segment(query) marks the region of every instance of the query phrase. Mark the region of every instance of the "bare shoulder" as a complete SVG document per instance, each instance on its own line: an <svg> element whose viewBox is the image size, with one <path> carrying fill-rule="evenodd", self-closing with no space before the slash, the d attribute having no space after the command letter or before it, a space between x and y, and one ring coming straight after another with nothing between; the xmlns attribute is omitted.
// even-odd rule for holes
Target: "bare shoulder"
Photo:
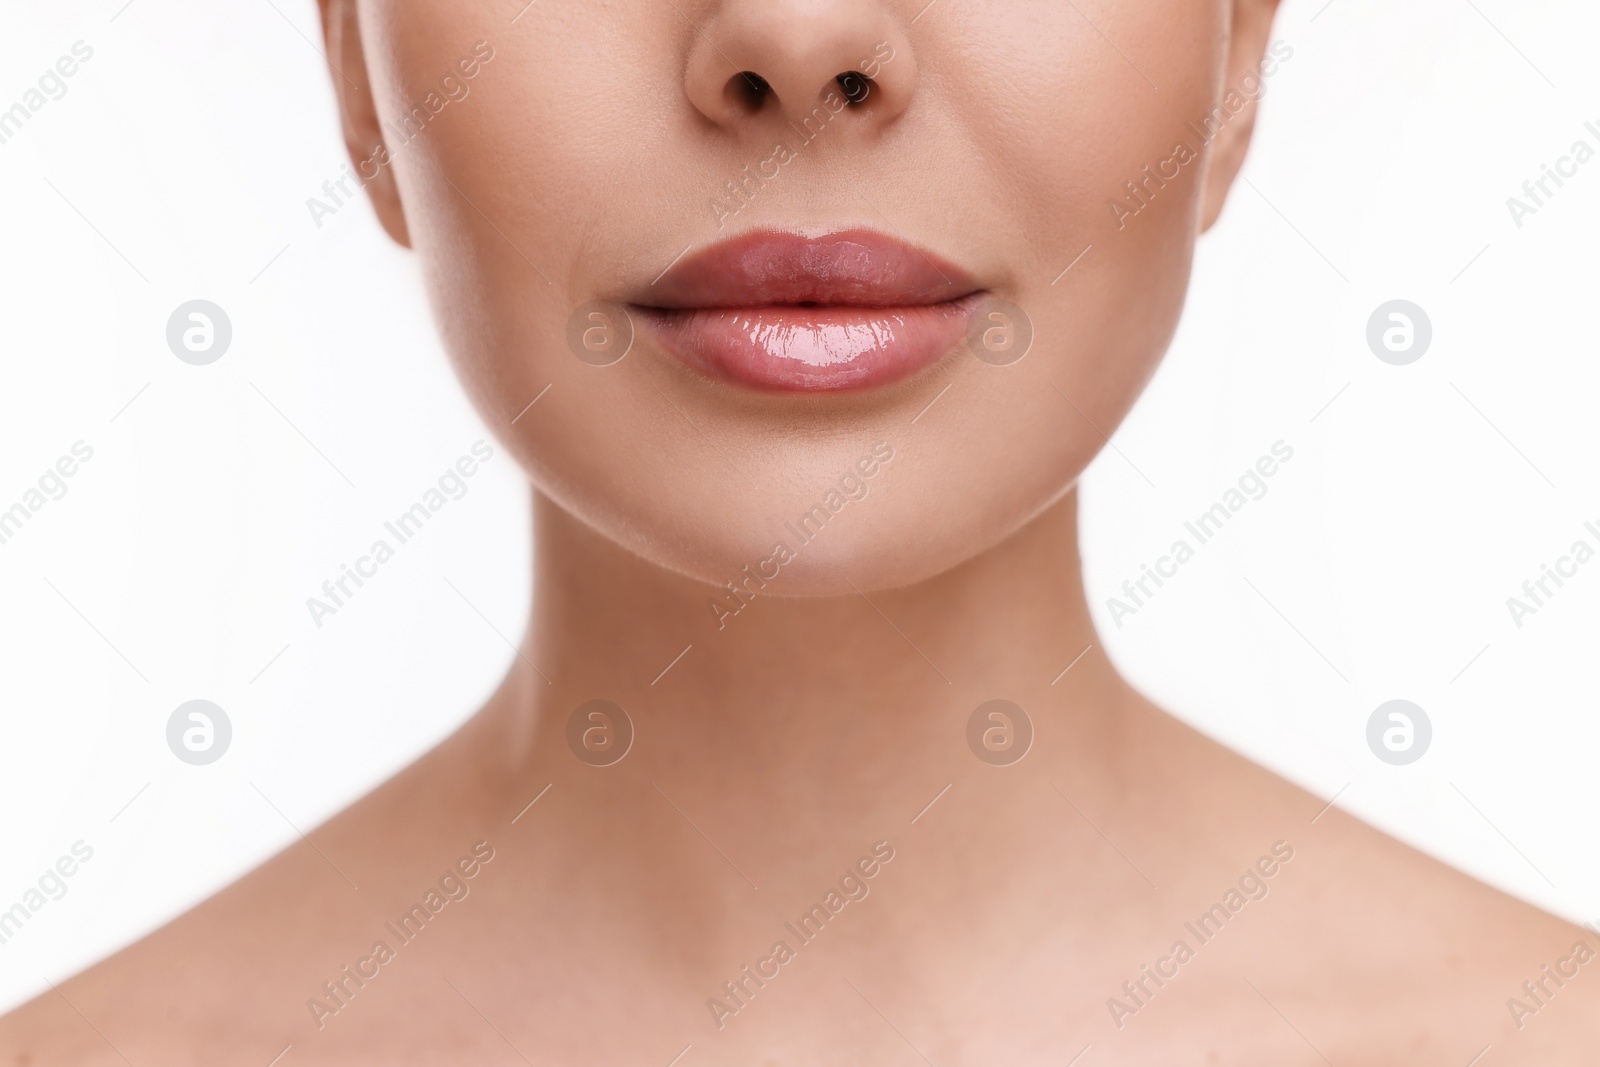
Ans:
<svg viewBox="0 0 1600 1067"><path fill-rule="evenodd" d="M242 1045L266 1053L263 1064L284 1044L267 1050L287 1019L249 1010L254 996L259 1007L274 1000L271 990L287 987L297 961L310 961L308 947L318 933L338 928L340 915L332 893L319 903L303 887L324 885L315 851L303 843L292 846L230 887L147 936L68 981L62 982L0 1019L0 1065L72 1063L87 1065L136 1063L153 1055L176 1062L200 1062L204 1056L236 1056Z"/></svg>
<svg viewBox="0 0 1600 1067"><path fill-rule="evenodd" d="M1443 1057L1465 1052L1463 1063L1483 1052L1482 1064L1533 1062L1544 1064L1587 1063L1600 1031L1600 938L1449 867L1340 812L1331 811L1318 822L1319 833L1307 836L1294 893L1289 893L1279 933L1295 943L1317 946L1315 955L1299 956L1286 971L1303 988L1322 987L1328 1020L1342 1019L1353 1055L1364 1042L1390 1049L1427 1049Z"/></svg>
<svg viewBox="0 0 1600 1067"><path fill-rule="evenodd" d="M1240 842L1281 837L1294 856L1263 886L1267 893L1241 928L1241 951L1234 959L1248 984L1231 975L1240 1015L1268 1025L1292 1026L1319 1055L1335 1063L1387 1064L1440 1063L1575 1065L1592 1063L1600 1032L1600 934L1531 906L1424 854L1204 739L1198 739L1200 777L1188 786L1226 798L1208 816L1252 827Z"/></svg>
<svg viewBox="0 0 1600 1067"><path fill-rule="evenodd" d="M1414 849L1202 736L1150 704L1156 718L1141 719L1141 741L1162 748L1170 821L1204 842L1194 853L1229 856L1229 865L1262 853L1271 877L1251 877L1229 898L1240 916L1205 952L1214 981L1183 1020L1189 1033L1227 1016L1225 1045L1252 1049L1260 1030L1279 1029L1315 1064L1470 1064L1591 1064L1600 1038L1600 933L1546 913ZM1186 900L1186 918L1206 913ZM1229 919L1228 907L1217 907L1218 921Z"/></svg>
<svg viewBox="0 0 1600 1067"><path fill-rule="evenodd" d="M495 849L469 817L442 825L431 804L436 798L415 766L222 891L113 956L0 1018L0 1067L57 1064L88 1065L246 1063L266 1065L292 1044L301 1063L313 1043L324 1053L335 1048L330 1040L315 1040L323 1020L307 1006L322 1003L335 1013L342 1001L325 983L347 991L360 988L347 973L365 960L387 972L381 983L398 1003L407 1000L405 969L384 967L372 958L375 941L417 957L437 950L422 938L413 949L400 947L414 906L418 929L487 879ZM384 922L401 924L392 934Z"/></svg>

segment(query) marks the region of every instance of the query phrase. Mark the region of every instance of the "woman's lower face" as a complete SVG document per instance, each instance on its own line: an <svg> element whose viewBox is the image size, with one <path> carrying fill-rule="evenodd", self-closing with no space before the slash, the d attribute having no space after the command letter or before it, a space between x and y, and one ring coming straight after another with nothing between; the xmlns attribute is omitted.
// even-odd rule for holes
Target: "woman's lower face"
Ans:
<svg viewBox="0 0 1600 1067"><path fill-rule="evenodd" d="M656 564L718 585L794 543L806 515L830 529L782 564L781 594L799 596L902 585L930 577L999 542L1066 492L1132 404L1175 330L1195 239L1250 117L1217 110L1236 79L1259 88L1269 2L982 3L818 0L513 5L439 0L333 0L331 40L352 154L387 226L417 250L449 351L480 412L545 493L596 530ZM875 451L893 454L869 480L861 461Z"/></svg>

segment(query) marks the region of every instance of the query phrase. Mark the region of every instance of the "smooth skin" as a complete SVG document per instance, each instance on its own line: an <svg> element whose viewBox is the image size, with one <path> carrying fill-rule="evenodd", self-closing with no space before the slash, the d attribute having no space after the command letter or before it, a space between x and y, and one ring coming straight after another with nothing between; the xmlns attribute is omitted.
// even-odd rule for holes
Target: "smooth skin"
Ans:
<svg viewBox="0 0 1600 1067"><path fill-rule="evenodd" d="M1101 653L1080 580L1074 483L1155 369L1180 313L1196 236L1215 220L1249 143L1252 104L1120 229L1106 204L1256 70L1269 45L1273 0L913 0L538 0L323 0L329 54L352 158L390 150L368 192L389 234L418 253L450 356L485 420L530 474L536 512L534 618L502 688L463 729L380 789L181 919L0 1020L0 1064L471 1064L1413 1065L1586 1064L1600 1036L1600 961L1583 965L1517 1026L1505 1002L1594 936L1504 896L1374 831L1190 730L1136 694ZM1005 369L961 354L890 388L844 396L758 395L699 378L640 335L624 361L598 368L572 357L564 338L574 308L639 300L680 251L754 228L884 230L960 264L1033 320L1035 350ZM761 595L727 618L712 601L880 440L894 456ZM864 105L839 115L731 219L709 204L882 43L893 49ZM637 732L626 758L606 768L580 763L566 743L572 709L599 697L626 708ZM1037 734L1020 763L992 767L967 749L968 715L997 696L1026 708ZM384 145L399 118L482 40L494 49L470 89L403 145ZM387 929L481 841L494 854L408 945ZM894 852L809 945L786 930L881 841ZM1293 853L1204 945L1186 930L1275 847ZM782 938L798 949L735 1015L707 1005ZM382 940L395 957L338 1001L322 989ZM1182 939L1194 957L1136 999L1124 990ZM728 83L746 69L772 87L760 108Z"/></svg>

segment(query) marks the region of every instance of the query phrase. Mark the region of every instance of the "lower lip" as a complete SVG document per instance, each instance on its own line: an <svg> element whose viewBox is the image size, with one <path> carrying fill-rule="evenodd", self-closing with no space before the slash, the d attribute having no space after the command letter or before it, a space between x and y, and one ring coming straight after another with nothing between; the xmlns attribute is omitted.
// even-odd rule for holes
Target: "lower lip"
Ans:
<svg viewBox="0 0 1600 1067"><path fill-rule="evenodd" d="M713 378L757 389L779 392L832 392L876 388L908 377L938 362L964 339L979 299L977 295L937 304L891 308L793 305L721 309L635 309L653 328L668 349L693 368Z"/></svg>

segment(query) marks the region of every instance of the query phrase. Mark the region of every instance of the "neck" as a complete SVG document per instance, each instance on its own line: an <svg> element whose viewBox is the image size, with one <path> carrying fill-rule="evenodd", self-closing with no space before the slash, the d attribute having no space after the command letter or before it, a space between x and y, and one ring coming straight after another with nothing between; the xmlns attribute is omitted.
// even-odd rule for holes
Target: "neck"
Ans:
<svg viewBox="0 0 1600 1067"><path fill-rule="evenodd" d="M1078 704L1107 710L1123 685L1098 649L1081 582L1073 491L1001 544L949 571L909 587L837 597L800 599L761 595L720 625L708 603L723 591L648 563L600 536L539 494L535 496L534 618L505 691L491 709L496 752L518 764L581 767L567 750L567 720L573 709L590 699L610 699L626 711L635 728L635 745L613 770L745 803L796 805L855 808L862 798L838 789L839 782L903 781L908 792L892 802L911 803L934 777L946 782L957 759L976 760L965 748L965 722L977 705L999 697L1016 702L1037 720ZM1074 713L1072 730L1092 736L1097 715Z"/></svg>
<svg viewBox="0 0 1600 1067"><path fill-rule="evenodd" d="M1020 887L1059 880L1058 868L1029 882L1023 862L1054 862L1015 841L1019 812L1057 804L1056 781L1084 790L1135 772L1129 749L1140 732L1128 689L1099 649L1080 581L1073 493L999 545L943 574L912 586L833 598L758 597L720 629L708 603L716 588L656 567L614 545L542 498L536 500L533 620L506 683L453 749L467 760L456 777L486 801L485 816L495 826L545 792L551 795L514 832L536 845L539 869L588 872L572 884L640 920L631 930L648 941L694 921L694 957L704 966L767 932L776 907L800 906L821 877L885 841L890 849L933 840L1012 868ZM979 704L1011 700L1028 714L1036 743L1015 766L988 766L969 748L968 724ZM608 766L586 766L568 745L568 725L576 708L599 698L623 708L635 733L625 757ZM683 944L662 945L663 958L687 958ZM924 914L929 922L946 920L934 902Z"/></svg>

